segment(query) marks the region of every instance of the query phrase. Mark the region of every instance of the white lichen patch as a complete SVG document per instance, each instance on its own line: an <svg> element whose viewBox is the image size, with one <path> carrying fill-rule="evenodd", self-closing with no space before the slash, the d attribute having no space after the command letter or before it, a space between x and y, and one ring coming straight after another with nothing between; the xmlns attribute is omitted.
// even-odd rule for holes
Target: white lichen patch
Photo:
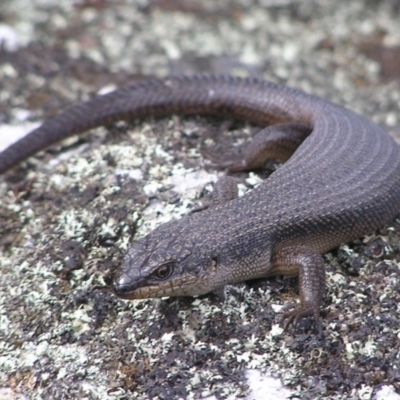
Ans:
<svg viewBox="0 0 400 400"><path fill-rule="evenodd" d="M83 236L86 231L92 227L96 217L87 211L83 210L69 210L61 213L58 218L58 225L55 230L63 233L66 238L79 240Z"/></svg>

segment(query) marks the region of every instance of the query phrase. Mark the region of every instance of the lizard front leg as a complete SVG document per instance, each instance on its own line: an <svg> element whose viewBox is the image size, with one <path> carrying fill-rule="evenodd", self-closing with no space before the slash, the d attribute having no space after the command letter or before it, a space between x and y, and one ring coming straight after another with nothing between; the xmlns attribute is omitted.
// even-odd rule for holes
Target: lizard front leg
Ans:
<svg viewBox="0 0 400 400"><path fill-rule="evenodd" d="M278 249L273 253L271 261L272 267L270 275L299 276L300 306L293 306L294 309L283 314L284 324L285 330L292 323L296 324L301 317L312 315L316 323L319 321L319 314L326 288L325 269L323 257L311 248L291 246Z"/></svg>

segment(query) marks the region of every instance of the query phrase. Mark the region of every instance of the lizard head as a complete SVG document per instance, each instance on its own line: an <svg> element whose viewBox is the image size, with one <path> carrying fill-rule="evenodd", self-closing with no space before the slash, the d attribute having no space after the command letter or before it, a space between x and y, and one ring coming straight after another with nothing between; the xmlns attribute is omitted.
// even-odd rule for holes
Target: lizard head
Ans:
<svg viewBox="0 0 400 400"><path fill-rule="evenodd" d="M121 268L115 275L113 279L113 291L119 297L125 299L159 298L169 296L188 296L204 294L224 285L218 280L217 267L217 260L207 253L207 247L188 239L189 233L177 232L176 222L173 227L166 224L158 228L144 238L138 240L129 248Z"/></svg>

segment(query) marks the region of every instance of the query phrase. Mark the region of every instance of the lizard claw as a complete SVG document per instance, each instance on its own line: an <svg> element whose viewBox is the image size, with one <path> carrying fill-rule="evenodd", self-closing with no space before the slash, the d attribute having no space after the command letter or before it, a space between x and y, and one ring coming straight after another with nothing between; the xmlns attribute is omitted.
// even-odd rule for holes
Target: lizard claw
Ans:
<svg viewBox="0 0 400 400"><path fill-rule="evenodd" d="M314 304L310 303L306 303L299 306L292 304L288 304L283 307L283 311L291 308L294 310L283 312L281 319L282 324L283 322L283 327L284 331L287 331L288 327L293 324L294 326L298 326L300 319L307 316L313 316L314 321L316 329L320 332L322 332L322 327L319 315L319 308L316 308Z"/></svg>

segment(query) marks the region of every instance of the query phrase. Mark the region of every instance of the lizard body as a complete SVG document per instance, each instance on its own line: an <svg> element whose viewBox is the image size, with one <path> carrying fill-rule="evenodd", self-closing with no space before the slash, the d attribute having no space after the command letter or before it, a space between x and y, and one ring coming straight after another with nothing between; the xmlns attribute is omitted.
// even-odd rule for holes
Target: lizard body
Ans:
<svg viewBox="0 0 400 400"><path fill-rule="evenodd" d="M311 313L317 320L325 288L325 275L322 254L339 245L373 231L388 222L399 212L400 196L400 148L385 131L364 117L339 106L297 90L263 81L226 77L182 77L148 81L124 88L72 107L44 124L0 154L0 173L4 172L32 154L70 135L119 120L149 115L194 114L236 117L268 127L248 152L247 159L224 164L215 163L231 171L248 170L283 150L280 158L289 160L257 188L239 199L233 196L206 209L160 226L148 235L134 242L128 251L121 269L114 278L113 287L116 294L127 299L204 294L231 283L281 274L300 276L300 305L287 315L289 322Z"/></svg>

